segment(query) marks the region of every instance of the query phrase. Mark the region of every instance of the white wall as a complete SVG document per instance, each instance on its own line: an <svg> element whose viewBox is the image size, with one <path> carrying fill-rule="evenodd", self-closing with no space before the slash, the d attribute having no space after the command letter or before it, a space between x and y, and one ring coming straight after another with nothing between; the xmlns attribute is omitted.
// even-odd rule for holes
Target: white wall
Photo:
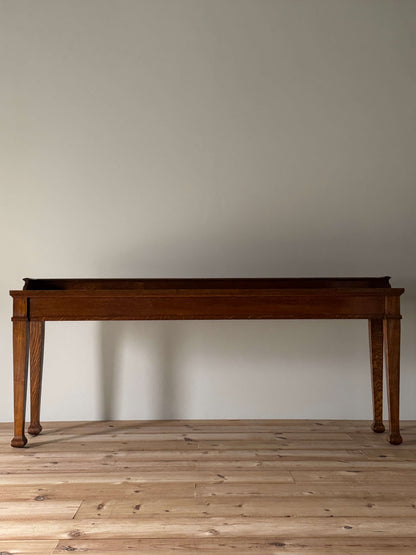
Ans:
<svg viewBox="0 0 416 555"><path fill-rule="evenodd" d="M11 300L7 290L22 287L22 277L216 277L393 275L392 284L408 288L403 298L402 417L416 419L416 327L415 194L416 2L410 0L124 0L0 0L0 184L1 188L0 359L0 420L12 420ZM304 418L371 418L370 385L366 321L265 321L189 322L47 323L43 409L43 420L115 418Z"/></svg>

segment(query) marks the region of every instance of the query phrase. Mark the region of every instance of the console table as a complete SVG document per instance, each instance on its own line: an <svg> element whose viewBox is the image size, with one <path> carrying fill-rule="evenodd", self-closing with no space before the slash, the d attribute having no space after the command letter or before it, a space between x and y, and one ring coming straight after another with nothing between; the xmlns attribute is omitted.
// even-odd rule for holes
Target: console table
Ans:
<svg viewBox="0 0 416 555"><path fill-rule="evenodd" d="M367 319L369 324L370 357L372 381L373 413L372 430L383 433L383 348L384 344L389 416L389 440L393 445L402 443L399 424L400 334L400 297L404 289L391 287L388 276L367 278L275 278L219 279L25 279L23 290L10 291L13 301L14 430L12 447L24 447L27 441L25 434L25 418L28 364L30 358L30 382L31 420L28 433L35 436L41 432L40 407L45 321L120 320L247 319Z"/></svg>

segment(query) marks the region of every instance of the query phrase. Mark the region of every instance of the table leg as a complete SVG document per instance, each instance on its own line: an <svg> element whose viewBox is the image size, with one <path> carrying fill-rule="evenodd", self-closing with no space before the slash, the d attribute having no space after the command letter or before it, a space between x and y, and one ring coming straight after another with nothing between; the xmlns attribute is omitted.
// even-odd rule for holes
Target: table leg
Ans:
<svg viewBox="0 0 416 555"><path fill-rule="evenodd" d="M31 421L28 429L28 433L35 436L41 432L40 417L41 388L42 382L43 357L44 347L44 332L45 324L41 321L30 321L30 340L29 344L30 362L30 391Z"/></svg>
<svg viewBox="0 0 416 555"><path fill-rule="evenodd" d="M14 376L14 436L10 443L14 447L24 447L27 442L25 435L25 417L27 382L28 364L28 345L29 325L27 321L23 320L18 320L13 322L13 354Z"/></svg>
<svg viewBox="0 0 416 555"><path fill-rule="evenodd" d="M369 320L369 332L370 354L371 376L373 403L373 422L371 427L373 431L378 433L386 431L383 422L383 319L378 319L376 320Z"/></svg>
<svg viewBox="0 0 416 555"><path fill-rule="evenodd" d="M390 430L389 437L390 444L398 444L402 443L402 438L400 433L399 412L400 367L400 319L394 318L388 318L384 320L384 334L386 361L387 391L388 395L389 417Z"/></svg>

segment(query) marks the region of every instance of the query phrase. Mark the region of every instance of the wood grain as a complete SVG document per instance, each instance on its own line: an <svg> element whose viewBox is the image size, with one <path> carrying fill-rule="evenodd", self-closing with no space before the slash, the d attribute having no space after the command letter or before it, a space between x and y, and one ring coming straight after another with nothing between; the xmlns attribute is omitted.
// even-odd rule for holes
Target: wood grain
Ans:
<svg viewBox="0 0 416 555"><path fill-rule="evenodd" d="M40 422L40 413L41 391L43 363L44 343L45 323L40 321L30 321L30 345L29 349L30 355L30 388L31 394L30 398L31 414L31 418L30 425L28 429L28 433L34 436L38 435L42 429Z"/></svg>
<svg viewBox="0 0 416 555"><path fill-rule="evenodd" d="M373 401L373 420L372 427L373 431L380 433L384 432L385 428L383 422L383 320L380 319L376 320L373 319L369 321L370 364L371 370L371 377Z"/></svg>
<svg viewBox="0 0 416 555"><path fill-rule="evenodd" d="M400 433L399 418L400 377L400 320L388 318L384 320L384 335L386 359L387 392L389 411L389 442L395 445L402 443L402 437Z"/></svg>
<svg viewBox="0 0 416 555"><path fill-rule="evenodd" d="M416 509L416 422L403 422L403 431L407 438L406 447L391 448L380 435L371 433L365 421L217 421L90 422L46 423L54 441L44 442L42 435L34 438L30 449L14 450L7 445L11 424L0 424L0 553L47 554L74 551L97 554L130 552L143 554L198 553L313 553L317 554L360 553L414 553ZM268 449L252 449L253 436L258 436L257 443L275 446ZM289 447L281 440L275 439L283 433L290 435ZM320 439L314 444L314 433Z"/></svg>
<svg viewBox="0 0 416 555"><path fill-rule="evenodd" d="M28 331L29 326L27 321L24 317L13 322L13 358L14 406L14 436L10 443L14 447L23 447L27 443L27 439L25 435L25 415L27 387L28 361Z"/></svg>

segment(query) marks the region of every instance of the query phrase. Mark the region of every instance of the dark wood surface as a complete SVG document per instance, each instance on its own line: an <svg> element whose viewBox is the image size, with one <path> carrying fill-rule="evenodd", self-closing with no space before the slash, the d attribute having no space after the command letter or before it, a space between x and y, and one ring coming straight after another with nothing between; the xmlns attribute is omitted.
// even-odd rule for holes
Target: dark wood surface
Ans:
<svg viewBox="0 0 416 555"><path fill-rule="evenodd" d="M29 343L30 355L30 395L31 417L31 422L28 429L28 433L35 436L39 434L42 429L40 422L40 404L44 346L44 335L45 323L42 321L30 321L30 339Z"/></svg>
<svg viewBox="0 0 416 555"><path fill-rule="evenodd" d="M390 287L389 276L380 277L326 278L176 278L164 279L158 278L132 279L120 278L48 279L40 279L24 278L24 290L109 290L166 289L246 289L329 288L351 287L366 288L383 288Z"/></svg>
<svg viewBox="0 0 416 555"><path fill-rule="evenodd" d="M372 427L373 431L380 433L386 431L383 422L383 389L383 319L373 319L368 321L369 327L370 356L371 372L371 378L373 398L373 422Z"/></svg>
<svg viewBox="0 0 416 555"><path fill-rule="evenodd" d="M10 291L13 301L14 386L15 412L15 434L11 445L22 448L27 442L24 432L28 354L30 348L31 382L31 423L28 432L35 436L41 431L40 410L44 332L44 322L55 320L142 320L229 319L369 319L370 352L374 416L372 427L375 432L382 432L383 350L384 344L390 419L390 442L396 444L401 442L399 426L400 296L405 289L391 287L389 276L356 278L277 278L193 279L25 279L24 289Z"/></svg>

